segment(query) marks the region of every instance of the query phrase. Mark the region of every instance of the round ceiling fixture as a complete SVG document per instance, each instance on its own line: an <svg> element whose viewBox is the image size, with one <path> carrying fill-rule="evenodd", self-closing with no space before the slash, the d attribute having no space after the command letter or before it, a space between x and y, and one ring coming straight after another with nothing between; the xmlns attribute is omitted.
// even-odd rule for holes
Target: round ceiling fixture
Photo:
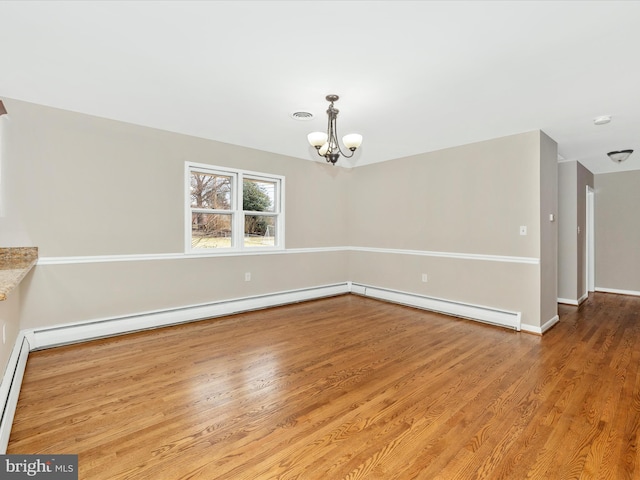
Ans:
<svg viewBox="0 0 640 480"><path fill-rule="evenodd" d="M314 115L312 113L304 111L296 111L298 112L293 112L291 115L292 118L296 120L300 120L305 121L313 119Z"/></svg>
<svg viewBox="0 0 640 480"><path fill-rule="evenodd" d="M603 125L611 122L611 115L606 115L602 116L596 117L593 121L595 125Z"/></svg>
<svg viewBox="0 0 640 480"><path fill-rule="evenodd" d="M620 163L624 161L633 153L633 149L626 149L628 150L614 151L607 153L610 159L616 163Z"/></svg>

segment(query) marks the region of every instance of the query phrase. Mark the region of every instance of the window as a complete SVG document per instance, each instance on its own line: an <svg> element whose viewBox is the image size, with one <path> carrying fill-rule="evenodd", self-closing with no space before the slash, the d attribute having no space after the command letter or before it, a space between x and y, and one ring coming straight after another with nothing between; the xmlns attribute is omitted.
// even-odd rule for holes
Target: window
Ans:
<svg viewBox="0 0 640 480"><path fill-rule="evenodd" d="M187 252L220 252L284 248L284 218L283 205L284 177L272 175L191 163L186 163L187 189L187 209L186 246Z"/></svg>

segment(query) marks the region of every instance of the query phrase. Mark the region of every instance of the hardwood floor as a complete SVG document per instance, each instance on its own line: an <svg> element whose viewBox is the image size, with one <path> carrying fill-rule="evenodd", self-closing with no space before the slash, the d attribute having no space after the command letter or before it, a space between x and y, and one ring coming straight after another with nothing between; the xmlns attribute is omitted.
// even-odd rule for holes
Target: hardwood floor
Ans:
<svg viewBox="0 0 640 480"><path fill-rule="evenodd" d="M575 478L640 479L640 298L597 293L579 307L560 306L560 323L540 337L350 295L287 306L32 353L29 358L7 453L79 453L80 479L324 479L570 479Z"/></svg>

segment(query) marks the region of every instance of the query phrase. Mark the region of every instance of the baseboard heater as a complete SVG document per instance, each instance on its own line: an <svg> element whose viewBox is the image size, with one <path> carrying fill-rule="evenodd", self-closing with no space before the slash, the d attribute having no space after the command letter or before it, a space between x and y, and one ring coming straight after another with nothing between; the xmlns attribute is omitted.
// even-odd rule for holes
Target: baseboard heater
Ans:
<svg viewBox="0 0 640 480"><path fill-rule="evenodd" d="M517 312L497 309L489 307L470 304L409 293L352 283L351 288L352 293L400 304L472 320L513 329L517 331L521 331L521 313Z"/></svg>
<svg viewBox="0 0 640 480"><path fill-rule="evenodd" d="M29 344L26 338L21 333L18 337L14 346L6 368L5 374L0 385L0 409L1 413L0 422L0 454L5 454L8 445L11 428L17 405L19 395L30 348Z"/></svg>
<svg viewBox="0 0 640 480"><path fill-rule="evenodd" d="M125 316L99 319L76 323L60 325L24 331L32 351L123 334L229 315L326 297L349 293L349 284L341 283L242 298L233 299L156 311L143 312Z"/></svg>

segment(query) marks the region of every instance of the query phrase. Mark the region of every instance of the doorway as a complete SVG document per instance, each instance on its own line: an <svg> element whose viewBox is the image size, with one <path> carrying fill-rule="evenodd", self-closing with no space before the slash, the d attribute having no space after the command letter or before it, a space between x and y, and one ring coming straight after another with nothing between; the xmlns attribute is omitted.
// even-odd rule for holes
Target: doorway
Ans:
<svg viewBox="0 0 640 480"><path fill-rule="evenodd" d="M595 191L591 186L587 185L586 188L586 229L585 274L585 284L587 287L587 294L595 291Z"/></svg>

